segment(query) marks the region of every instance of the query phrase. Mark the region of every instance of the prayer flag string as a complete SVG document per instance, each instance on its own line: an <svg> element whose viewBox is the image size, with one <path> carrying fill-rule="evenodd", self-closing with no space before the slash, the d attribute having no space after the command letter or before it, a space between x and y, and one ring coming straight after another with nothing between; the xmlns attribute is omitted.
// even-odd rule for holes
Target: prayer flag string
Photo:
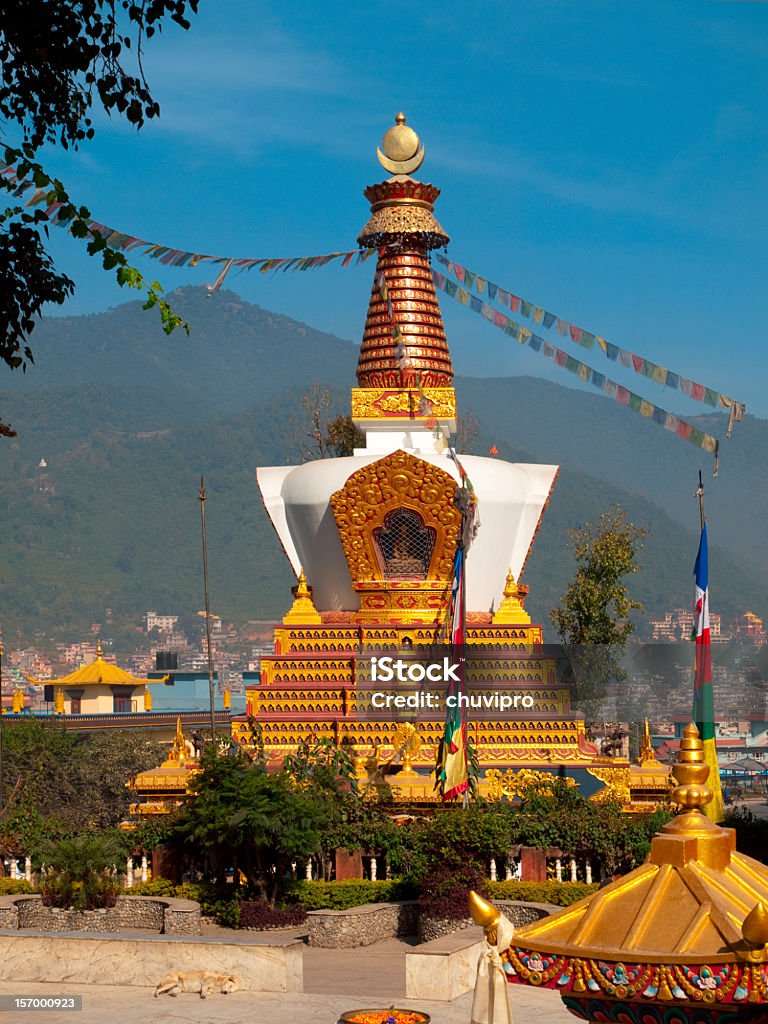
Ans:
<svg viewBox="0 0 768 1024"><path fill-rule="evenodd" d="M719 448L718 439L620 385L518 323L437 271L433 271L432 275L436 287L519 342L550 359L557 365L576 375L581 380L597 388L618 402L663 427L677 436L714 456L714 475L717 475Z"/></svg>
<svg viewBox="0 0 768 1024"><path fill-rule="evenodd" d="M715 408L729 410L729 437L732 424L743 419L746 406L726 395L684 377L626 349L621 348L519 296L440 254L436 254L436 258L465 289L476 289L480 295L486 294L491 302L504 307L546 329L555 328L558 334L585 348L591 349L596 344L609 361L617 362L652 381L682 392L686 396Z"/></svg>

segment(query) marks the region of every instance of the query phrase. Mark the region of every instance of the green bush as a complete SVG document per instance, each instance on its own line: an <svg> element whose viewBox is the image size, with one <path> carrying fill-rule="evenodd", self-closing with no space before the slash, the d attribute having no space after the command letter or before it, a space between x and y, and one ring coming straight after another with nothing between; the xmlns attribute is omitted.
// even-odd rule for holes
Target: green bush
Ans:
<svg viewBox="0 0 768 1024"><path fill-rule="evenodd" d="M85 835L52 843L44 850L43 857L47 866L40 887L43 905L64 909L73 909L81 911L115 907L121 888L118 877L113 874L113 865L118 862L119 852L111 840L100 836Z"/></svg>
<svg viewBox="0 0 768 1024"><path fill-rule="evenodd" d="M161 896L176 896L176 889L181 888L171 881L166 879L158 878L147 882L135 883L128 893L132 895Z"/></svg>
<svg viewBox="0 0 768 1024"><path fill-rule="evenodd" d="M490 898L497 900L513 900L531 902L547 903L559 906L569 906L597 891L598 883L589 884L578 882L523 882L511 880L505 881L487 882L487 890Z"/></svg>
<svg viewBox="0 0 768 1024"><path fill-rule="evenodd" d="M23 879L5 878L0 878L0 895L14 895L32 893L36 891L35 887Z"/></svg>
<svg viewBox="0 0 768 1024"><path fill-rule="evenodd" d="M419 892L414 886L399 880L370 881L366 880L330 881L332 882L303 880L289 883L284 888L284 902L294 904L299 903L307 910L332 909L346 909L370 903L377 903L416 899Z"/></svg>
<svg viewBox="0 0 768 1024"><path fill-rule="evenodd" d="M766 863L768 858L768 821L757 817L748 809L743 807L735 809L729 809L725 815L724 826L735 829L737 840L737 849L741 853Z"/></svg>

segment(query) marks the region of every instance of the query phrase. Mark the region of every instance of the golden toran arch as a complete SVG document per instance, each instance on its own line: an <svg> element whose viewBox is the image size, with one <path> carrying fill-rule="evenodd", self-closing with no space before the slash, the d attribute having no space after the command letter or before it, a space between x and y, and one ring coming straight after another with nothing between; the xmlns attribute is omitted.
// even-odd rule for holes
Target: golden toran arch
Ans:
<svg viewBox="0 0 768 1024"><path fill-rule="evenodd" d="M392 615L399 621L438 622L445 613L450 595L454 558L461 525L461 514L454 503L458 483L447 471L401 450L387 455L353 473L342 488L331 496L331 505L352 580L360 599L360 609L353 618L359 622L373 621L382 622ZM424 578L391 579L386 577L381 549L376 540L377 531L384 529L388 516L399 509L406 509L416 514L427 529L434 531L434 540Z"/></svg>

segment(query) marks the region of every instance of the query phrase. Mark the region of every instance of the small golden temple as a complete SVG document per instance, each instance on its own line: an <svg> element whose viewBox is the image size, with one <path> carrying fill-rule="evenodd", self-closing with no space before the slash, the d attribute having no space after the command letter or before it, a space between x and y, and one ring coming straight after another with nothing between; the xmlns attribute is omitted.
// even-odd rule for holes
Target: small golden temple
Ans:
<svg viewBox="0 0 768 1024"><path fill-rule="evenodd" d="M578 780L587 795L598 791L632 803L632 770L626 758L602 756L587 738L583 716L572 709L568 687L557 681L556 658L545 654L542 629L524 609L528 588L519 583L558 473L558 466L514 463L453 452L450 439L457 429L452 363L430 265L430 251L446 246L449 238L433 214L441 190L412 177L424 159L424 145L399 113L377 152L390 177L364 190L372 212L357 241L362 250L376 250L377 261L351 400L352 417L366 442L350 456L256 470L264 505L297 578L292 605L274 629L274 652L261 660L260 684L247 689L247 715L232 719L234 741L249 745L255 719L269 758L276 765L303 740L324 734L349 749L362 777L384 777L400 800L433 801L436 752L444 730L445 712L421 708L409 714L370 713L372 692L383 689L371 677L371 657L386 655L416 663L443 652L452 593L454 558L464 522L460 505L469 480L478 515L466 561L466 611L463 630L469 689L487 699L505 692L527 698L522 708L469 715L467 730L480 764L479 792L497 800L514 791L514 772L522 768L564 771ZM654 800L666 790L651 770L645 773Z"/></svg>
<svg viewBox="0 0 768 1024"><path fill-rule="evenodd" d="M80 715L109 714L152 710L151 684L160 681L137 677L104 658L101 640L97 640L94 661L77 669L66 676L51 680L40 680L29 676L29 683L53 687L55 715Z"/></svg>
<svg viewBox="0 0 768 1024"><path fill-rule="evenodd" d="M199 759L195 753L193 745L184 737L180 716L177 720L174 739L167 756L159 766L139 773L127 782L126 786L135 798L128 809L132 820L121 823L121 829L132 829L139 820L170 813L185 802L191 793L190 785L194 776L200 769Z"/></svg>

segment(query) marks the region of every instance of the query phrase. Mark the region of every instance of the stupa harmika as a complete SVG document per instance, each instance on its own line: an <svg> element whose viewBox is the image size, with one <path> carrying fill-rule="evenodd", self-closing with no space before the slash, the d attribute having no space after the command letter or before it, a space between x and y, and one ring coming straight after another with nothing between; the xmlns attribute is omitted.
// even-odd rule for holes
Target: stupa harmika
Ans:
<svg viewBox="0 0 768 1024"><path fill-rule="evenodd" d="M350 456L257 470L264 505L298 580L294 604L274 630L274 653L262 659L260 685L247 690L247 712L258 720L268 755L277 763L304 738L327 735L348 746L361 768L375 773L387 762L398 775L392 781L403 799L433 799L435 752L444 727L444 711L420 712L409 721L362 715L371 684L367 677L370 654L409 652L412 656L443 640L462 513L454 505L461 474L446 441L457 429L452 364L430 266L429 251L447 245L448 237L433 215L440 189L411 177L422 163L425 147L400 113L385 135L377 156L391 177L364 190L372 213L357 242L363 249L377 249L377 263L352 395L352 418L365 435L365 445ZM532 694L534 708L470 719L468 729L483 772L482 791L499 797L505 786L504 769L564 765L593 791L605 783L612 794L630 802L630 768L626 760L601 757L586 737L583 717L571 711L569 689L556 681L555 660L542 654L542 627L532 623L523 606L528 588L518 584L558 473L557 465L510 464L495 458L461 455L461 462L475 490L481 523L466 561L466 645L484 654L471 668L473 688ZM246 718L233 720L234 739L247 744L250 734ZM665 791L664 771L647 788Z"/></svg>

